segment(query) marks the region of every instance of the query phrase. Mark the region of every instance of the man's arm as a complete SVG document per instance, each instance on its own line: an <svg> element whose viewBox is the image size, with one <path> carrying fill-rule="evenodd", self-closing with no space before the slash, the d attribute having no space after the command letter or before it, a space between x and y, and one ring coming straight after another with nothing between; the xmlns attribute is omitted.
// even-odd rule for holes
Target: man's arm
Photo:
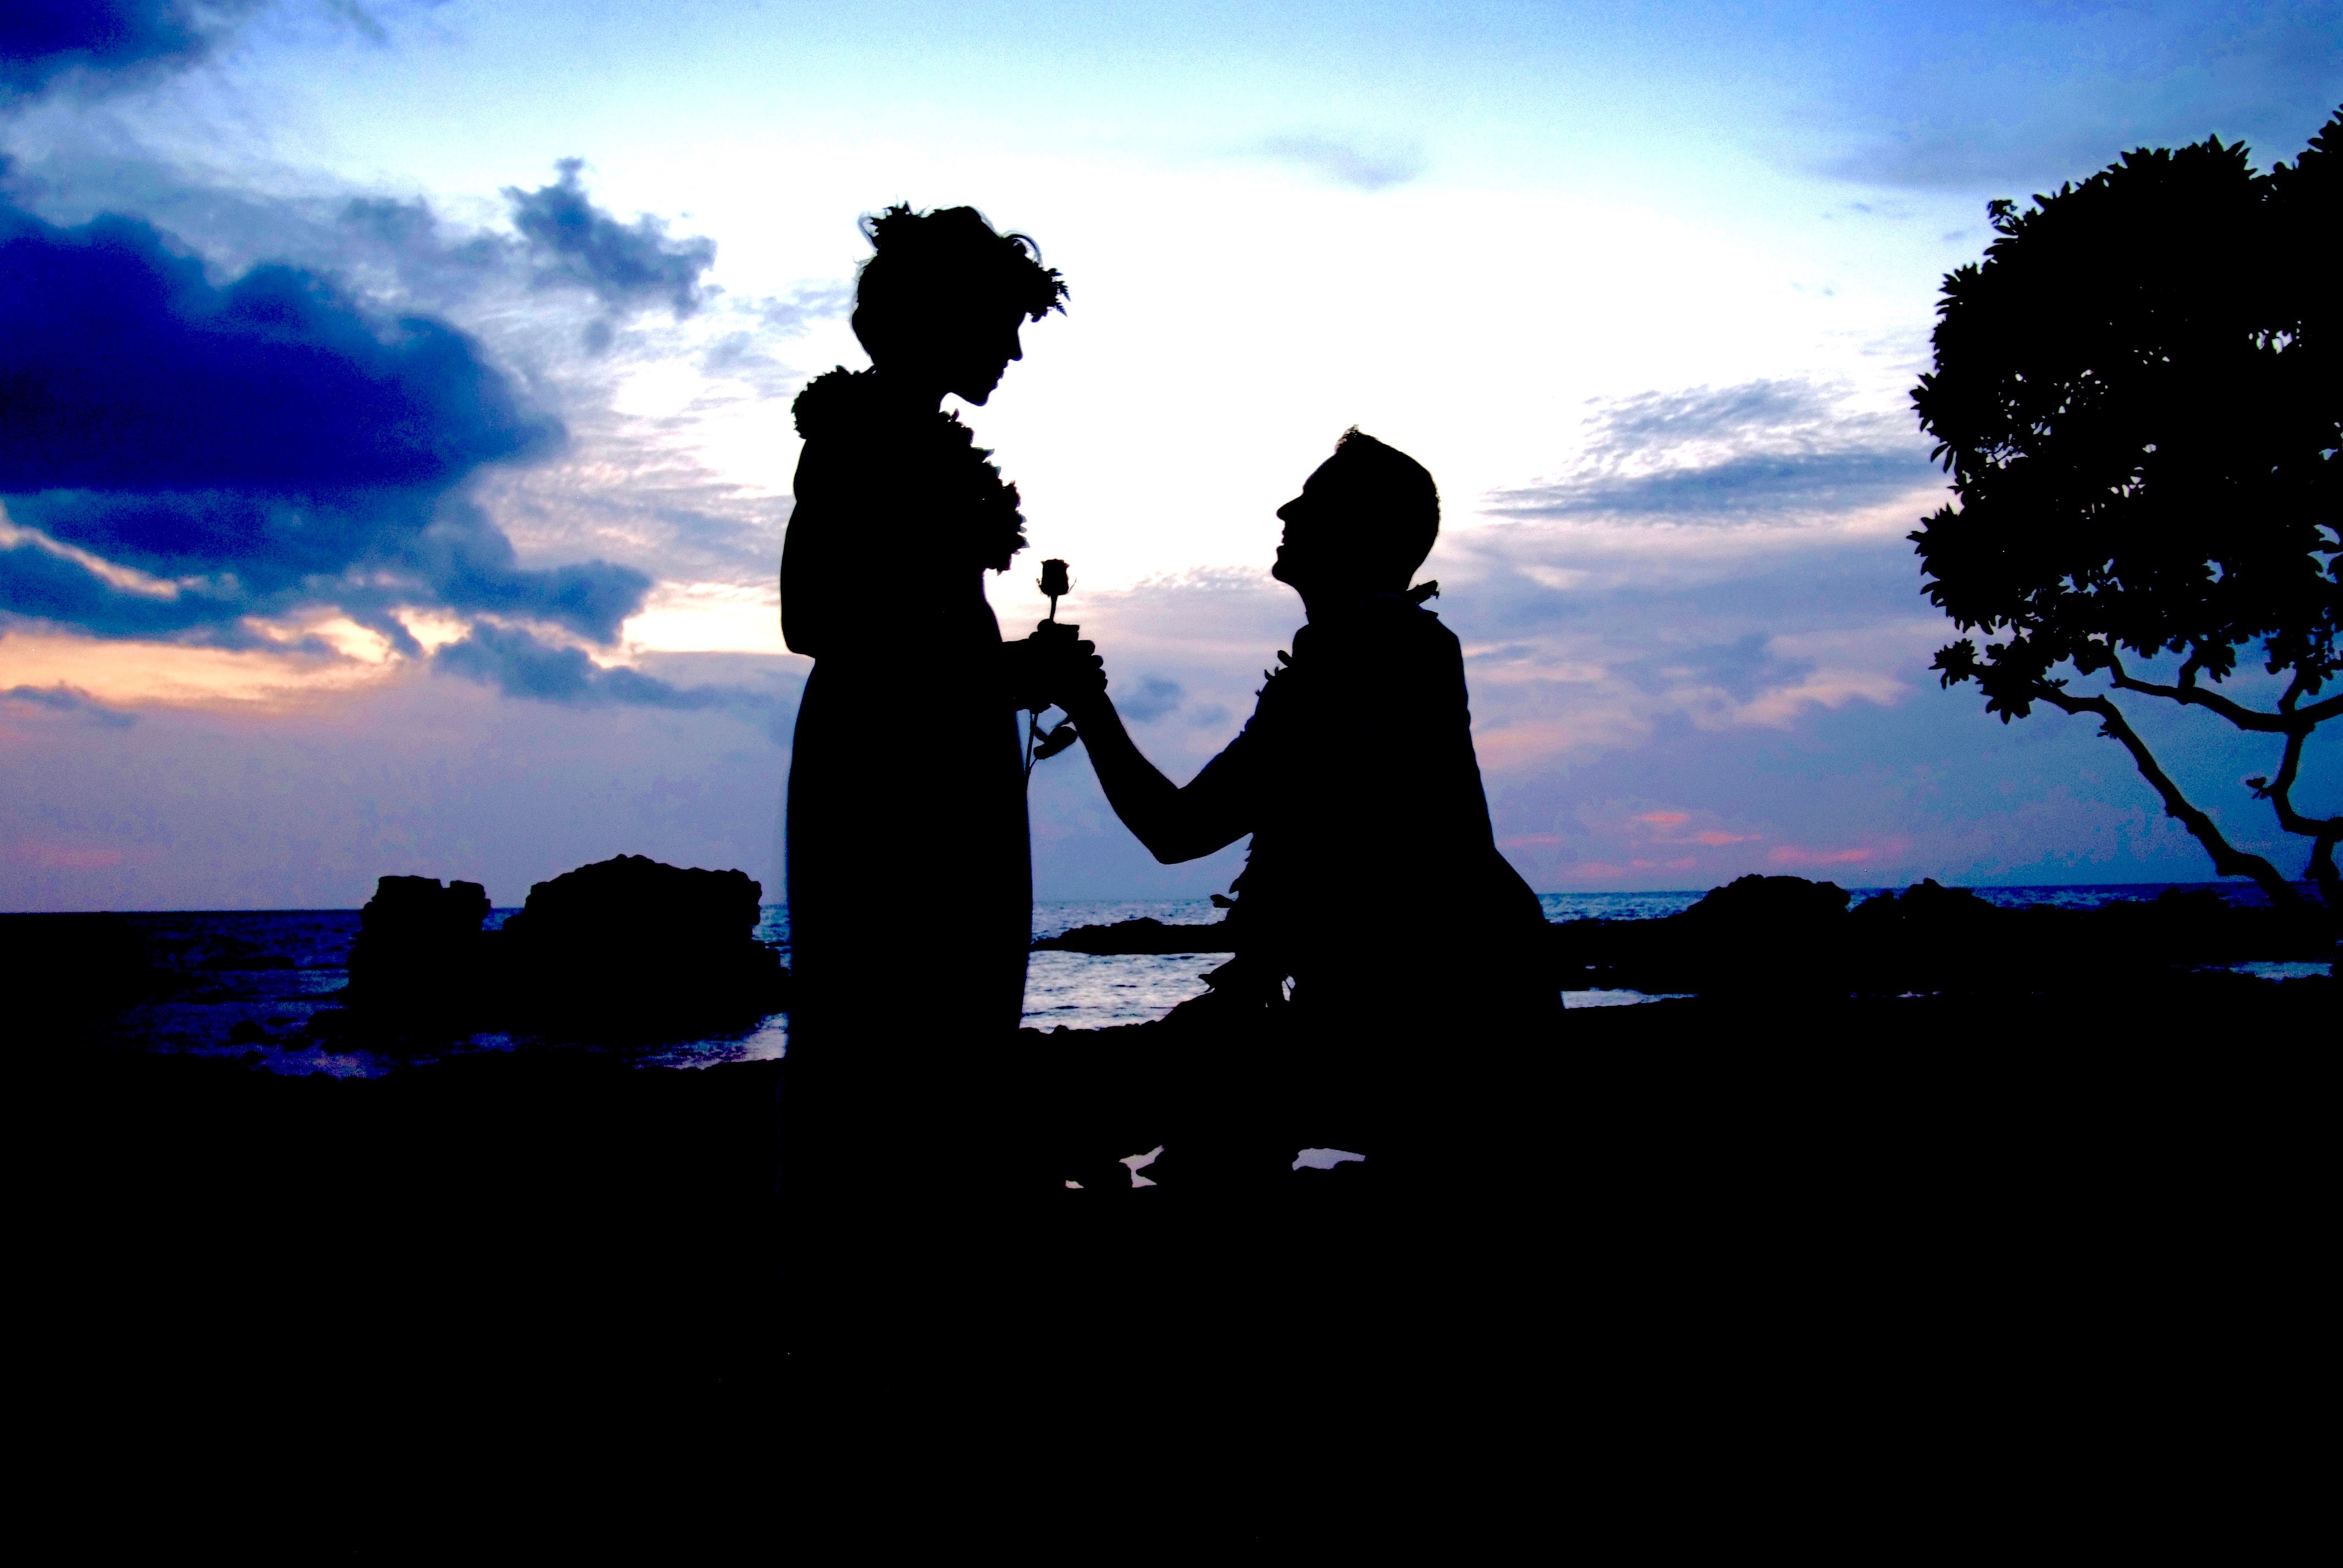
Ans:
<svg viewBox="0 0 2343 1568"><path fill-rule="evenodd" d="M1235 841L1252 829L1232 766L1223 766L1231 755L1226 751L1184 788L1174 785L1139 751L1105 690L1105 677L1089 642L1078 644L1081 672L1058 697L1078 730L1103 790L1120 819L1161 863L1172 864L1200 858Z"/></svg>

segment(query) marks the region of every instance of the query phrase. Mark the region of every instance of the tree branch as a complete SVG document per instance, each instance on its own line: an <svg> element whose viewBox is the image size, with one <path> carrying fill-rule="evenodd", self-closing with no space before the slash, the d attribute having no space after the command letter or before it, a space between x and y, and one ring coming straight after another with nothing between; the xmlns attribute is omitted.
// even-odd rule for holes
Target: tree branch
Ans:
<svg viewBox="0 0 2343 1568"><path fill-rule="evenodd" d="M2301 677L2281 702L2281 712L2266 714L2245 707L2220 694L2201 689L2194 684L2193 669L2184 665L2182 683L2176 685L2161 685L2138 680L2129 676L2111 649L2108 656L2109 681L2115 688L2210 709L2247 731L2292 735L2307 733L2323 720L2343 713L2343 693L2301 710L2290 708L2302 688Z"/></svg>
<svg viewBox="0 0 2343 1568"><path fill-rule="evenodd" d="M2303 725L2304 732L2328 719L2343 715L2343 692L2335 697L2326 699L2308 708L2296 710L2293 717Z"/></svg>
<svg viewBox="0 0 2343 1568"><path fill-rule="evenodd" d="M2318 819L2302 816L2292 808L2288 792L2296 779L2307 733L2299 732L2288 736L2280 768L2265 791L2273 803L2281 827L2288 831L2311 837L2314 840L2308 870L2309 878L2318 885L2323 900L2330 911L2343 912L2343 888L2334 860L2335 847L2343 838L2343 817Z"/></svg>
<svg viewBox="0 0 2343 1568"><path fill-rule="evenodd" d="M2243 729L2258 732L2290 734L2314 727L2318 719L2307 717L2310 710L2297 714L2267 714L2247 708L2220 694L2202 690L2192 684L2167 686L2140 681L2127 676L2119 664L2111 663L2109 680L2115 688L2211 709Z"/></svg>
<svg viewBox="0 0 2343 1568"><path fill-rule="evenodd" d="M2207 849L2219 875L2249 877L2260 886L2277 908L2299 908L2300 897L2276 867L2262 857L2234 849L2207 815L2189 803L2163 770L2113 702L2105 697L2072 695L2046 682L2037 684L2032 695L2071 715L2089 713L2101 719L2103 734L2120 742L2131 755L2138 770L2161 797L2167 815L2180 821Z"/></svg>

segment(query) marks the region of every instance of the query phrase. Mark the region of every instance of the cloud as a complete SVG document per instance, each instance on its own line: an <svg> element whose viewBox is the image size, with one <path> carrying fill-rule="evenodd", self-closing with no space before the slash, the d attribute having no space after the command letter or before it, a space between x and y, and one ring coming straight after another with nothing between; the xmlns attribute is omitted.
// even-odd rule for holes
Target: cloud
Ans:
<svg viewBox="0 0 2343 1568"><path fill-rule="evenodd" d="M148 224L111 216L62 230L20 211L0 208L0 294L11 327L0 348L0 380L11 414L0 450L0 494L54 488L299 492L407 487L445 482L480 464L541 452L561 439L558 423L526 412L507 378L481 361L470 339L430 317L375 320L327 277L288 266L258 266L223 287L209 283L197 258L177 252Z"/></svg>
<svg viewBox="0 0 2343 1568"><path fill-rule="evenodd" d="M1743 520L1845 509L1892 499L1927 482L1932 467L1900 452L1756 452L1714 464L1623 476L1590 476L1583 480L1503 492L1496 508L1507 515L1553 519L1597 515L1602 518L1700 518L1704 520Z"/></svg>
<svg viewBox="0 0 2343 1568"><path fill-rule="evenodd" d="M462 489L487 465L535 459L563 444L562 424L530 407L470 337L431 316L380 316L321 271L271 263L215 286L198 259L149 224L109 215L67 228L0 204L0 396L11 416L0 437L0 610L109 636L181 637L233 646L252 641L246 619L335 607L409 654L420 651L394 612L405 607L526 616L606 642L640 604L651 579L634 568L595 560L543 570L520 568L510 540Z"/></svg>
<svg viewBox="0 0 2343 1568"><path fill-rule="evenodd" d="M709 290L699 278L714 263L716 244L708 238L668 239L665 222L644 214L629 226L589 201L578 179L584 160L572 157L558 162L558 181L529 192L508 186L502 192L512 206L514 222L528 244L539 286L568 285L587 288L614 311L635 311L665 303L678 320L692 315L705 301Z"/></svg>
<svg viewBox="0 0 2343 1568"><path fill-rule="evenodd" d="M1778 866L1823 867L1846 865L1861 865L1884 857L1881 849L1868 846L1833 849L1821 849L1792 845L1780 845L1767 854L1768 860Z"/></svg>
<svg viewBox="0 0 2343 1568"><path fill-rule="evenodd" d="M1293 166L1325 180L1372 193L1412 181L1423 174L1426 164L1421 150L1412 146L1365 146L1347 138L1320 134L1296 133L1268 137L1253 145L1250 150L1254 155Z"/></svg>
<svg viewBox="0 0 2343 1568"><path fill-rule="evenodd" d="M257 6L262 0L13 0L0 14L0 103L33 96L55 85L73 85L85 91L131 84L196 63L217 46L236 22Z"/></svg>
<svg viewBox="0 0 2343 1568"><path fill-rule="evenodd" d="M754 307L764 327L783 336L800 336L812 322L846 317L853 306L855 286L851 282L838 281L797 286L786 297L771 297L756 301Z"/></svg>
<svg viewBox="0 0 2343 1568"><path fill-rule="evenodd" d="M546 643L526 630L484 622L474 626L467 637L437 648L431 659L433 668L498 689L508 695L573 707L635 706L684 711L719 710L766 722L777 741L785 741L785 705L771 694L733 686L683 687L624 666L598 666L579 648Z"/></svg>
<svg viewBox="0 0 2343 1568"><path fill-rule="evenodd" d="M216 281L265 262L287 263L334 280L377 317L428 317L455 323L538 408L558 415L569 437L558 457L488 465L458 487L488 510L528 559L618 561L664 580L769 586L788 508L788 467L770 440L748 449L739 437L752 420L786 433L786 411L753 409L756 401L788 397L803 381L786 340L850 305L851 283L810 278L756 294L716 293L689 317L673 321L664 305L620 322L602 355L581 354L581 338L614 325L602 300L584 286L538 287L528 242L493 217L483 226L407 194L335 188L312 196L281 196L222 182L216 172L127 154L85 126L11 171L19 205L55 225L83 224L102 211L135 212L166 233L171 248L198 255ZM729 459L719 473L709 453L720 445Z"/></svg>
<svg viewBox="0 0 2343 1568"><path fill-rule="evenodd" d="M79 714L107 729L127 729L136 721L135 715L111 708L81 689L60 682L48 687L17 686L0 692L0 700L45 709L55 712Z"/></svg>
<svg viewBox="0 0 2343 1568"><path fill-rule="evenodd" d="M1756 701L1762 693L1796 686L1815 669L1814 659L1785 657L1774 633L1753 631L1735 638L1668 647L1630 677L1648 690L1694 689L1721 694L1744 707Z"/></svg>
<svg viewBox="0 0 2343 1568"><path fill-rule="evenodd" d="M336 214L334 239L354 243L358 255L344 256L352 261L387 261L399 289L411 297L446 306L470 299L483 287L523 269L524 245L511 236L488 230L452 236L426 199L379 196L351 197Z"/></svg>
<svg viewBox="0 0 2343 1568"><path fill-rule="evenodd" d="M1556 479L1493 492L1483 509L1500 517L1717 524L1794 522L1877 506L1942 481L1916 429L1898 417L1843 409L1830 390L1799 380L1766 380L1722 388L1644 394L1609 404L1587 420L1582 457L1574 470Z"/></svg>
<svg viewBox="0 0 2343 1568"><path fill-rule="evenodd" d="M538 570L520 568L510 541L473 502L428 491L360 492L290 498L224 491L133 494L61 490L6 498L11 528L0 534L0 610L109 636L194 638L222 646L254 646L258 638L237 621L331 606L407 653L419 651L396 614L404 608L518 616L558 624L600 642L609 642L647 595L651 578L633 568L598 560Z"/></svg>
<svg viewBox="0 0 2343 1568"><path fill-rule="evenodd" d="M1125 719L1137 722L1147 722L1164 717L1178 709L1183 699L1183 689L1177 682L1160 676L1149 675L1140 678L1124 690L1118 690L1115 696L1117 709Z"/></svg>
<svg viewBox="0 0 2343 1568"><path fill-rule="evenodd" d="M1910 547L1868 512L1861 528L1825 512L1809 527L1654 528L1649 518L1540 518L1459 530L1444 538L1424 571L1444 584L1434 608L1464 642L1477 746L1493 788L1657 747L1671 734L1747 737L1737 745L1761 747L1755 733L1804 734L1823 712L1903 707L1935 684L1925 669L1930 652L1945 640L1946 623L1925 603ZM1673 441L1687 429L1684 405L1643 401L1635 417ZM1675 832L1746 830L1736 821L1694 821ZM1663 799L1637 806L1637 812L1684 809ZM1513 826L1546 831L1544 820Z"/></svg>

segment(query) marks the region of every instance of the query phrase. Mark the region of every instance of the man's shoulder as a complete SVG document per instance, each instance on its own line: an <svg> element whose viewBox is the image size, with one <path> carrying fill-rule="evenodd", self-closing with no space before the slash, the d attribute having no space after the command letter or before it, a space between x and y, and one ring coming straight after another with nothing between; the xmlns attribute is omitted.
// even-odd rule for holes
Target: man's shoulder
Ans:
<svg viewBox="0 0 2343 1568"><path fill-rule="evenodd" d="M1461 664L1461 642L1434 612L1399 595L1388 595L1365 603L1342 622L1335 637L1329 639L1331 649L1345 659L1390 664Z"/></svg>

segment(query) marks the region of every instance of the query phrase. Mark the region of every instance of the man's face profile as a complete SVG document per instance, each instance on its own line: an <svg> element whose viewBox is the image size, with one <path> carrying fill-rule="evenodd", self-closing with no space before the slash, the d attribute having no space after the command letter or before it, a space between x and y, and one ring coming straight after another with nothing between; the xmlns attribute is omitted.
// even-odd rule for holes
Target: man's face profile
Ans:
<svg viewBox="0 0 2343 1568"><path fill-rule="evenodd" d="M1329 458L1306 481L1302 494L1284 504L1275 514L1285 526L1271 575L1292 587L1322 575L1329 539L1344 505L1336 458Z"/></svg>

